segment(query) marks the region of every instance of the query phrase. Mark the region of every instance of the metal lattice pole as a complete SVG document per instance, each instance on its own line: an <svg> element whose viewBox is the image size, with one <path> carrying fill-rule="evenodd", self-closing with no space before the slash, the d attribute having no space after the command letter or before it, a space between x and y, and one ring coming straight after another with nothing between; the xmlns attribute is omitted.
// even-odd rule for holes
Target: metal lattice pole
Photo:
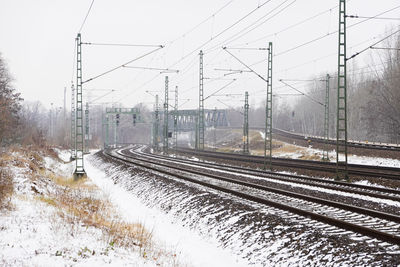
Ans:
<svg viewBox="0 0 400 267"><path fill-rule="evenodd" d="M156 98L155 107L154 129L154 133L153 137L154 139L153 144L154 142L154 147L155 151L158 151L159 149L159 113L159 106L158 101L159 103L158 96L157 94L155 97Z"/></svg>
<svg viewBox="0 0 400 267"><path fill-rule="evenodd" d="M214 129L213 134L213 143L214 151L218 150L216 148L216 136L217 120L217 109L215 106L215 109L213 111L213 125Z"/></svg>
<svg viewBox="0 0 400 267"><path fill-rule="evenodd" d="M204 99L204 87L203 66L203 51L201 50L199 56L200 54L199 75L199 110L198 131L199 131L198 138L198 149L200 150L204 150Z"/></svg>
<svg viewBox="0 0 400 267"><path fill-rule="evenodd" d="M164 154L168 154L168 136L169 132L168 125L168 116L169 118L168 111L168 76L166 76L165 79L165 89L164 108L164 122L163 141L163 152Z"/></svg>
<svg viewBox="0 0 400 267"><path fill-rule="evenodd" d="M326 76L326 81L325 79L326 85L325 104L324 124L324 137L325 143L324 141L323 157L323 161L329 161L328 149L329 131L329 104L330 84L330 76L328 73Z"/></svg>
<svg viewBox="0 0 400 267"><path fill-rule="evenodd" d="M118 134L119 118L120 120L119 116L120 116L119 114L115 114L115 116L114 120L115 120L113 125L114 127L114 147L117 147L118 140L117 136L118 138Z"/></svg>
<svg viewBox="0 0 400 267"><path fill-rule="evenodd" d="M245 98L244 111L243 115L244 115L243 134L243 154L249 154L249 132L248 113L249 109L248 98L248 93L246 90L245 94Z"/></svg>
<svg viewBox="0 0 400 267"><path fill-rule="evenodd" d="M104 139L106 139L105 143L105 147L108 147L109 145L109 124L110 126L109 117L107 113L105 116L105 132L106 138Z"/></svg>
<svg viewBox="0 0 400 267"><path fill-rule="evenodd" d="M76 134L75 130L76 126L76 119L75 100L75 89L73 83L71 86L71 134L71 155L70 159L73 160L75 160L76 156Z"/></svg>
<svg viewBox="0 0 400 267"><path fill-rule="evenodd" d="M90 103L86 102L85 117L85 153L89 153L89 104Z"/></svg>
<svg viewBox="0 0 400 267"><path fill-rule="evenodd" d="M348 168L347 163L348 159L347 148L347 82L346 49L346 0L339 0L339 28L338 63L338 77L337 100L337 134L336 157L336 178L340 180L341 179L349 180L348 173Z"/></svg>
<svg viewBox="0 0 400 267"><path fill-rule="evenodd" d="M272 51L273 53L272 46L272 42L269 42L268 55L267 84L266 110L266 117L264 143L264 169L267 169L267 164L269 169L272 169ZM269 157L268 164L267 163L267 149L269 152Z"/></svg>
<svg viewBox="0 0 400 267"><path fill-rule="evenodd" d="M84 139L83 128L83 103L82 80L82 66L81 35L79 32L76 39L77 49L77 71L76 94L76 132L75 130L76 136L75 144L76 156L76 167L74 172L77 177L85 175L84 164L84 142L83 137Z"/></svg>
<svg viewBox="0 0 400 267"><path fill-rule="evenodd" d="M178 146L178 86L176 86L175 89L175 95L174 112L175 110L174 119L174 139L175 153L176 155L176 150Z"/></svg>
<svg viewBox="0 0 400 267"><path fill-rule="evenodd" d="M195 148L196 150L199 149L199 139L198 134L199 136L199 130L198 123L199 119L197 118L200 116L196 116L195 121Z"/></svg>

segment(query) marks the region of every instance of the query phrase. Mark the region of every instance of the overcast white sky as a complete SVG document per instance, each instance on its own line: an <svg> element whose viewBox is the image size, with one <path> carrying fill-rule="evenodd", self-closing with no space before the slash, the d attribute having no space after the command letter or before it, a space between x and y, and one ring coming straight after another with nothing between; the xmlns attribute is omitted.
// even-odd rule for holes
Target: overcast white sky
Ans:
<svg viewBox="0 0 400 267"><path fill-rule="evenodd" d="M283 88L278 79L307 79L322 73L334 73L337 68L337 33L332 33L338 29L338 0L201 0L163 0L95 0L94 4L82 31L82 42L145 44L161 44L167 47L129 65L147 67L180 69L180 74L169 74L171 91L177 85L179 89L179 102L192 99L180 108L196 108L198 104L198 52L200 45L204 51L205 77L212 78L223 76L224 72L213 70L217 68L245 69L242 65L221 49L222 46L235 47L266 47L270 40L274 46L274 87L276 92L291 92L288 88ZM52 103L62 107L64 86L68 88L68 108L70 95L71 78L75 82L73 67L75 38L92 0L0 0L0 51L6 60L15 79L15 85L26 100L39 100L48 107ZM143 101L150 106L155 99L145 90L158 92L163 99L165 74L154 71L123 68L85 84L83 89L94 99L109 92L101 90L118 90L96 101L103 102L117 101L128 107ZM152 48L97 46L83 46L83 81L154 49ZM348 55L361 50L399 27L399 20L370 20L348 29ZM372 16L396 8L381 17L400 18L400 2L396 0L348 0L347 13L351 15ZM229 75L224 79L238 79L220 93L243 94L247 90L250 94L250 103L259 103L264 99L265 83L251 72L238 75ZM267 51L231 50L248 65L266 58ZM224 107L217 99L234 106L242 105L242 97L218 97L207 98L205 108ZM209 95L231 81L228 80L206 80L205 96ZM370 58L380 52L373 50L357 58L357 69L373 63ZM301 44L327 34L326 38L286 53L282 53ZM265 61L253 66L256 71L265 76L267 66ZM260 5L262 6L228 30L224 30ZM281 32L288 27L315 15L319 15L300 25ZM348 26L362 19L348 19ZM261 25L250 32L246 32L264 21ZM169 100L173 101L172 91ZM255 21L260 21L249 28ZM196 29L191 29L202 22Z"/></svg>

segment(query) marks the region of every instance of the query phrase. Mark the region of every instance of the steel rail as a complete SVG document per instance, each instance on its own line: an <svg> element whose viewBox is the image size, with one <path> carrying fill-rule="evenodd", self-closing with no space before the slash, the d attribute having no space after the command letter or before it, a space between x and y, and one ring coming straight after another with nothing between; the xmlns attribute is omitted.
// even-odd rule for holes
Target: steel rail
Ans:
<svg viewBox="0 0 400 267"><path fill-rule="evenodd" d="M400 236L383 232L378 230L355 224L334 218L298 208L280 203L276 202L235 190L217 185L212 184L189 177L183 174L179 174L171 170L171 166L167 166L167 170L158 168L154 166L149 166L149 164L161 166L153 162L149 162L145 160L136 158L130 158L123 154L113 155L109 152L103 151L105 155L121 161L123 162L132 164L177 178L201 185L210 188L242 198L258 203L281 209L325 223L344 229L359 233L364 235L397 245L400 244ZM222 177L224 181L233 182L239 185L238 181L229 181L233 179ZM395 216L392 218L397 221L400 219L398 216L387 214L390 217ZM205 175L203 172L199 175L211 177L210 175ZM241 182L243 186L248 186L246 182ZM187 169L183 169L184 172L191 172ZM263 186L255 185L259 188ZM334 203L341 204L336 202Z"/></svg>
<svg viewBox="0 0 400 267"><path fill-rule="evenodd" d="M363 208L342 203L311 196L307 196L302 194L292 192L280 189L273 188L258 184L225 177L221 175L212 174L208 173L204 173L204 171L200 171L183 167L173 166L173 169L194 174L196 175L200 175L209 177L227 182L233 183L264 191L275 193L309 201L342 209L370 216L378 217L379 218L394 221L392 222L400 223L400 216L386 213L370 209ZM142 158L133 157L126 154L120 151L117 151L117 154L127 157L164 167L171 168L171 165L152 160L146 160Z"/></svg>
<svg viewBox="0 0 400 267"><path fill-rule="evenodd" d="M325 140L321 137L314 136L297 133L291 132L276 128L273 128L273 134L293 139L305 141L310 140L317 143L325 144ZM392 151L396 151L400 152L400 145L395 146L387 144L379 143L381 144L372 143L368 143L352 141L348 141L348 147L359 148L377 150ZM327 143L331 145L336 145L336 140L332 139L327 139ZM249 127L249 129L254 130L264 131L265 129L261 127ZM220 129L241 129L243 128L237 127L224 127Z"/></svg>
<svg viewBox="0 0 400 267"><path fill-rule="evenodd" d="M309 170L336 173L336 167L335 163L316 161L282 158L272 158L272 164L278 167L298 168ZM349 164L349 174L355 175L389 179L394 180L400 180L400 168L388 167L382 167L366 165ZM263 164L265 157L252 155L245 155L237 153L216 152L210 151L201 151L192 149L178 148L177 152L190 154L193 155L199 155L207 157L250 163Z"/></svg>
<svg viewBox="0 0 400 267"><path fill-rule="evenodd" d="M297 175L283 174L270 171L257 170L230 165L219 164L210 162L204 163L186 159L173 158L166 156L145 153L136 151L139 155L145 156L149 155L154 158L165 160L169 160L183 163L205 167L211 167L218 170L233 171L238 174L253 175L260 177L281 181L307 185L310 186L317 186L323 188L339 191L363 195L382 199L386 199L400 202L400 195L400 190L378 187L363 185L318 178ZM367 190L381 192L387 194L393 194L390 195L379 194L375 192L362 191L359 190ZM399 196L393 196L394 194Z"/></svg>

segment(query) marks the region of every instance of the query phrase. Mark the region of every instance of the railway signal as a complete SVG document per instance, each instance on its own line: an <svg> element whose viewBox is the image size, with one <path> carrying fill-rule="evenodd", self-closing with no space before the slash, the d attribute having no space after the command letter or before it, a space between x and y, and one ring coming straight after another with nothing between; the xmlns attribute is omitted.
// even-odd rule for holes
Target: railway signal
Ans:
<svg viewBox="0 0 400 267"><path fill-rule="evenodd" d="M119 126L120 120L120 114L116 114L116 125Z"/></svg>
<svg viewBox="0 0 400 267"><path fill-rule="evenodd" d="M111 125L113 126L114 130L114 144L117 145L118 141L118 129L117 129L120 123L121 115L132 115L132 118L136 118L134 123L143 122L141 121L140 110L137 108L106 108L105 113L106 123L106 144L109 145L109 119L110 115L111 117L114 121Z"/></svg>

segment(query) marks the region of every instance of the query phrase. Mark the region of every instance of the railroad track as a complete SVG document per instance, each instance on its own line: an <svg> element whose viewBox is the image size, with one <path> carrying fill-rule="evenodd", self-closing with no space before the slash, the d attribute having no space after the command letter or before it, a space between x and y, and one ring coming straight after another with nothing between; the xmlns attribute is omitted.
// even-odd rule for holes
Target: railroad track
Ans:
<svg viewBox="0 0 400 267"><path fill-rule="evenodd" d="M175 164L160 162L160 159L153 159L143 157L143 154L136 153L127 148L122 150L104 151L105 154L119 161L135 165L160 174L166 175L175 179L179 179L197 184L233 195L240 198L286 211L343 229L381 240L396 245L400 245L400 217L395 215L341 203L330 201L324 199L308 196L264 186L253 182L243 181L237 178L232 178L232 170L230 173L225 170L223 173L215 174L204 172L204 169L197 169L193 166L189 168L185 164L180 167Z"/></svg>
<svg viewBox="0 0 400 267"><path fill-rule="evenodd" d="M324 144L326 142L331 145L336 145L336 140L330 139L329 139L325 141L323 138L314 136L308 136L290 132L279 129L274 128L272 133L282 136L287 137L292 139L303 140L311 140L312 142ZM379 144L374 143L356 142L352 141L348 141L348 146L351 147L369 149L379 150L398 151L400 152L400 146L379 143Z"/></svg>
<svg viewBox="0 0 400 267"><path fill-rule="evenodd" d="M360 148L367 149L377 150L392 151L396 151L400 152L400 145L389 144L381 143L371 143L352 141L348 141L348 147ZM273 134L274 134L292 139L305 141L310 140L314 143L326 144L325 143L326 142L322 137L306 135L291 132L275 128L272 130ZM248 129L254 130L265 131L265 128L261 127L251 127ZM328 139L327 144L336 145L336 139ZM239 129L243 129L236 127L226 127L224 128Z"/></svg>
<svg viewBox="0 0 400 267"><path fill-rule="evenodd" d="M173 161L192 166L197 166L232 172L243 175L253 175L264 178L271 179L278 181L287 182L309 186L311 186L344 192L358 194L371 197L396 201L400 201L400 190L397 190L388 188L364 185L338 181L329 180L327 179L304 176L280 173L269 171L259 170L242 167L211 162L200 162L187 159L173 158ZM150 157L166 161L171 161L171 157L154 154L150 154L137 151L135 153L139 154L143 157Z"/></svg>
<svg viewBox="0 0 400 267"><path fill-rule="evenodd" d="M279 158L272 158L272 165L276 167L281 167L299 169L303 169L315 171L334 173L336 172L336 163L295 159ZM400 168L390 167L383 167L355 164L348 164L348 173L351 175L390 179L393 180L400 180ZM265 160L263 156L247 155L236 153L232 153L208 151L202 151L184 148L177 148L176 152L206 157L233 161L250 163L263 164Z"/></svg>

